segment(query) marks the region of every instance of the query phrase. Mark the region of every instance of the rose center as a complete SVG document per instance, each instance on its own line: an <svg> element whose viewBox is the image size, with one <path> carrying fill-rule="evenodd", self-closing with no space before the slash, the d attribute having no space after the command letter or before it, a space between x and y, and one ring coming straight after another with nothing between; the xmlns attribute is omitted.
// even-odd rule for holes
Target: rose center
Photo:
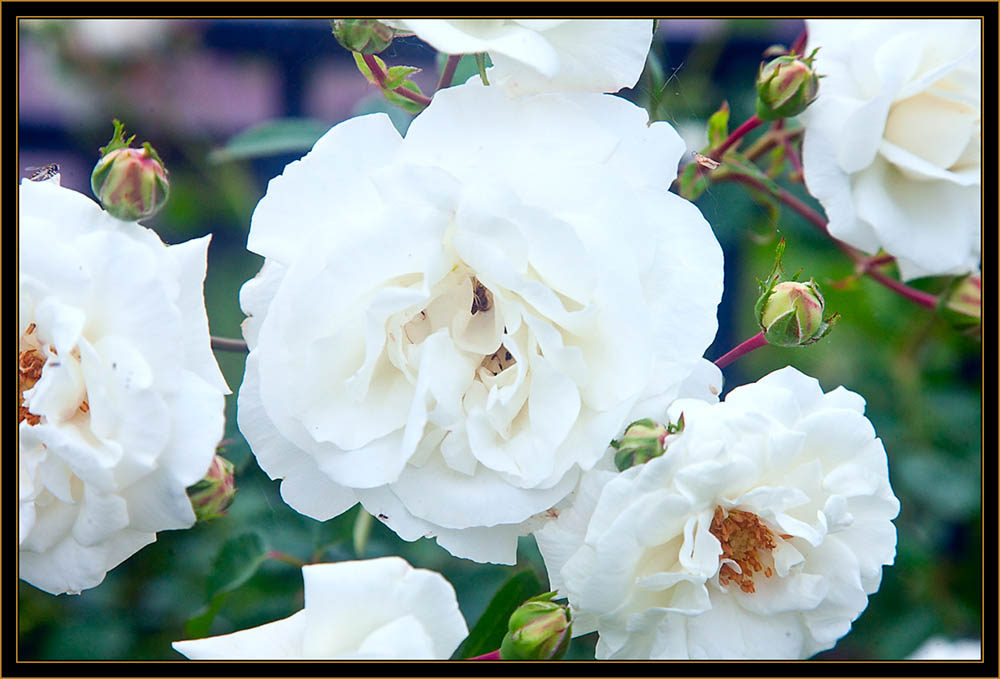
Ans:
<svg viewBox="0 0 1000 679"><path fill-rule="evenodd" d="M768 527L763 524L758 516L750 512L739 510L726 510L717 505L709 532L718 539L722 547L720 559L727 562L722 565L719 572L719 583L724 586L732 582L737 584L744 593L755 593L755 587L753 578L755 573L763 572L764 577L772 577L774 568L761 562L763 558L767 562L772 561L770 553L776 546L775 536ZM739 571L728 562L733 562L739 566Z"/></svg>
<svg viewBox="0 0 1000 679"><path fill-rule="evenodd" d="M34 388L42 376L45 365L54 357L59 356L55 346L50 345L45 349L36 331L36 325L32 322L21 336L19 340L18 381L18 400L19 422L27 421L30 426L34 426L40 423L42 417L29 411L29 404L25 398L25 392ZM89 405L84 389L82 398L77 407L80 412L85 414L89 412ZM80 356L78 349L74 348L70 353L68 360L80 361Z"/></svg>

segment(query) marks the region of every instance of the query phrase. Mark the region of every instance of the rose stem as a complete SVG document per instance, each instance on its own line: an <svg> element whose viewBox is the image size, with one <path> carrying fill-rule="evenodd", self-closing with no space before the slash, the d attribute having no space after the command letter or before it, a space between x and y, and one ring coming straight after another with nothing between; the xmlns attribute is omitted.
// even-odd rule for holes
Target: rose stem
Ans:
<svg viewBox="0 0 1000 679"><path fill-rule="evenodd" d="M436 88L438 90L451 86L455 73L463 55L459 54L449 55Z"/></svg>
<svg viewBox="0 0 1000 679"><path fill-rule="evenodd" d="M470 658L468 660L500 660L500 650L498 649L486 654Z"/></svg>
<svg viewBox="0 0 1000 679"><path fill-rule="evenodd" d="M915 289L887 276L867 263L867 258L853 248L832 236L827 229L827 222L821 215L787 191L779 186L777 192L773 192L761 182L750 176L739 174L732 174L719 178L719 181L734 181L752 186L758 190L773 195L786 205L804 217L825 235L853 261L859 272L869 276L881 284L908 299L924 307L934 309L937 305L937 296Z"/></svg>
<svg viewBox="0 0 1000 679"><path fill-rule="evenodd" d="M308 564L302 560L289 554L275 550L271 550L266 554L265 558L290 564L294 566L302 567Z"/></svg>
<svg viewBox="0 0 1000 679"><path fill-rule="evenodd" d="M743 137L749 132L765 122L754 114L729 135L718 148L714 149L707 155L714 160L720 161L723 155Z"/></svg>
<svg viewBox="0 0 1000 679"><path fill-rule="evenodd" d="M379 88L385 90L386 78L386 74L379 65L374 56L369 54L362 55L363 60L370 70ZM393 92L410 100L425 106L429 105L431 100L430 98L407 89L403 85L390 90Z"/></svg>
<svg viewBox="0 0 1000 679"><path fill-rule="evenodd" d="M744 341L721 357L713 362L720 369L724 368L742 356L756 349L768 344L762 331L752 337Z"/></svg>
<svg viewBox="0 0 1000 679"><path fill-rule="evenodd" d="M226 338L211 336L211 347L215 350L249 353L248 347L245 341L238 339Z"/></svg>

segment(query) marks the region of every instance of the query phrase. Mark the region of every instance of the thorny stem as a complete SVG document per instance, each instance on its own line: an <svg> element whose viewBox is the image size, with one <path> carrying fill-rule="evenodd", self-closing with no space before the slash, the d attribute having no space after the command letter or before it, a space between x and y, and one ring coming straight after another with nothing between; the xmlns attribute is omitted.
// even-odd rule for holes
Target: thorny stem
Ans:
<svg viewBox="0 0 1000 679"><path fill-rule="evenodd" d="M306 562L292 555L275 550L271 550L266 554L265 558L289 564L300 568L306 565Z"/></svg>
<svg viewBox="0 0 1000 679"><path fill-rule="evenodd" d="M711 151L709 157L719 162L726 152L749 132L765 122L755 114L748 119L743 123L727 137L719 147Z"/></svg>
<svg viewBox="0 0 1000 679"><path fill-rule="evenodd" d="M933 309L937 307L937 298L933 295L912 288L886 275L873 267L875 263L855 249L831 235L827 227L827 221L818 213L786 190L780 187L775 193L755 178L740 174L731 174L720 177L720 181L735 181L749 185L765 193L770 193L787 206L797 212L825 235L853 261L858 272L869 276L881 284L908 299L922 306Z"/></svg>
<svg viewBox="0 0 1000 679"><path fill-rule="evenodd" d="M379 88L385 90L386 88L386 74L379 65L374 55L368 54L362 55L363 60L370 70ZM431 101L430 98L412 91L402 86L398 86L390 91L425 106L429 105Z"/></svg>
<svg viewBox="0 0 1000 679"><path fill-rule="evenodd" d="M436 88L438 90L451 86L455 73L463 55L459 54L449 55Z"/></svg>
<svg viewBox="0 0 1000 679"><path fill-rule="evenodd" d="M470 658L468 660L500 660L500 649L495 650L495 651L482 655Z"/></svg>
<svg viewBox="0 0 1000 679"><path fill-rule="evenodd" d="M726 367L733 362L744 355L749 353L754 350L768 344L762 331L741 343L718 359L714 361L715 365L721 369Z"/></svg>
<svg viewBox="0 0 1000 679"><path fill-rule="evenodd" d="M244 340L211 336L211 347L215 350L249 353L249 348Z"/></svg>

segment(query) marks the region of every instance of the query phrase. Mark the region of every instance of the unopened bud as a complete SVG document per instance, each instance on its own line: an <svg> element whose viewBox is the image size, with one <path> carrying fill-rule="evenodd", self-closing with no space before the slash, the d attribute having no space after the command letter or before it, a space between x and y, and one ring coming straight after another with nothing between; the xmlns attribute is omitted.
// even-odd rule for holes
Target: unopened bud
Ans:
<svg viewBox="0 0 1000 679"><path fill-rule="evenodd" d="M396 31L391 27L379 21L372 19L332 19L331 24L333 34L337 41L346 49L364 54L372 54L382 52L389 46L396 35Z"/></svg>
<svg viewBox="0 0 1000 679"><path fill-rule="evenodd" d="M815 342L827 335L838 318L838 313L824 319L825 301L815 280L804 282L797 281L798 272L790 279L784 279L781 261L786 246L783 238L777 246L774 267L766 279L760 282L761 294L754 305L754 312L765 338L769 344L785 347L804 346Z"/></svg>
<svg viewBox="0 0 1000 679"><path fill-rule="evenodd" d="M667 427L659 424L649 418L645 418L634 422L627 427L622 438L611 443L616 450L614 461L617 468L622 471L636 465L644 463L663 454L664 450L664 439L668 432Z"/></svg>
<svg viewBox="0 0 1000 679"><path fill-rule="evenodd" d="M207 473L205 477L186 490L198 521L205 521L223 516L232 502L236 492L234 480L234 468L232 463L219 455L215 455Z"/></svg>
<svg viewBox="0 0 1000 679"><path fill-rule="evenodd" d="M93 170L91 180L92 191L110 215L126 221L132 221L151 216L160 210L166 202L169 191L168 174L159 156L147 141L141 148L130 148L134 135L126 140L124 136L124 127L119 121L114 120L115 131L108 145L100 149L101 157Z"/></svg>
<svg viewBox="0 0 1000 679"><path fill-rule="evenodd" d="M569 607L550 601L557 593L553 591L531 598L515 610L508 621L508 631L504 637L500 649L500 660L555 660L563 657L570 643L572 622Z"/></svg>
<svg viewBox="0 0 1000 679"><path fill-rule="evenodd" d="M828 325L823 318L825 303L816 281L810 280L809 282L787 281L776 283L764 301L760 318L760 325L769 344L788 347L805 345L817 341L828 331Z"/></svg>
<svg viewBox="0 0 1000 679"><path fill-rule="evenodd" d="M819 87L819 78L812 66L816 51L804 59L794 55L778 56L760 68L756 84L758 95L756 106L756 115L763 120L775 120L800 114L816 99Z"/></svg>
<svg viewBox="0 0 1000 679"><path fill-rule="evenodd" d="M982 301L981 296L981 274L977 272L958 280L949 293L945 296L942 311L945 317L955 326L974 334L981 332Z"/></svg>

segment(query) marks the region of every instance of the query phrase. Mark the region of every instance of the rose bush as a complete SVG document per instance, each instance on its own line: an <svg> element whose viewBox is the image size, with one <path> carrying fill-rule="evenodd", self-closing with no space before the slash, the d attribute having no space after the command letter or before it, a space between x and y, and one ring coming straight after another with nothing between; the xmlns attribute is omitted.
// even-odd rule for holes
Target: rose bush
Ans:
<svg viewBox="0 0 1000 679"><path fill-rule="evenodd" d="M652 39L653 20L595 19L398 19L385 22L400 30L410 31L439 51L448 54L489 53L494 67L489 71L491 84L498 85L514 95L544 92L616 92L623 88L634 86L642 72Z"/></svg>
<svg viewBox="0 0 1000 679"><path fill-rule="evenodd" d="M896 535L892 522L900 507L888 483L886 454L864 413L862 397L840 387L824 395L817 381L789 367L732 391L721 404L681 398L669 407L669 421L677 423L683 412L684 430L667 438L665 454L616 474L608 463L584 475L572 502L535 534L553 587L568 597L575 614L574 635L598 630L597 658L716 659L802 659L833 646L848 630L880 583L882 566L894 562Z"/></svg>
<svg viewBox="0 0 1000 679"><path fill-rule="evenodd" d="M302 568L305 591L304 609L287 618L230 634L201 639L173 642L173 648L190 659L246 660L251 659L447 659L468 633L452 585L437 572L413 568L399 556L369 560L307 565Z"/></svg>
<svg viewBox="0 0 1000 679"><path fill-rule="evenodd" d="M184 489L205 475L223 431L224 394L229 392L211 351L202 289L210 236L169 247L143 226L112 218L90 199L50 181L21 183L19 194L19 551L20 578L49 593L77 592L98 585L111 569L156 538L156 531L191 527L196 518Z"/></svg>
<svg viewBox="0 0 1000 679"><path fill-rule="evenodd" d="M384 114L354 118L332 128L306 156L272 180L252 219L248 248L266 258L259 275L243 286L244 335L251 349L239 397L238 422L260 465L273 478L282 478L281 495L297 511L324 521L358 502L407 540L433 536L452 554L481 561L515 563L516 539L531 516L550 508L574 488L579 470L591 468L643 398L672 399L692 372L703 368L702 354L713 338L722 286L722 253L699 209L668 191L684 147L674 129L621 98L604 95L542 95L512 99L496 88L472 83L440 91L402 139Z"/></svg>
<svg viewBox="0 0 1000 679"><path fill-rule="evenodd" d="M809 50L819 47L815 67L822 77L818 98L804 114L803 166L807 189L821 202L827 214L832 235L870 254L881 248L896 257L903 280L929 275L962 274L975 269L980 260L981 220L981 29L979 20L836 20L808 20Z"/></svg>

